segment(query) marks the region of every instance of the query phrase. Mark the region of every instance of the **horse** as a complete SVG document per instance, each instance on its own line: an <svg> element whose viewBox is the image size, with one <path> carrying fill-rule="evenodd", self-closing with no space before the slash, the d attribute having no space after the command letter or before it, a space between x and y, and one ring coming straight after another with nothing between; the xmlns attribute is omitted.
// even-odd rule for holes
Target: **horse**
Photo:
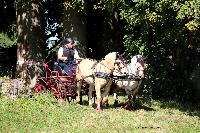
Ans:
<svg viewBox="0 0 200 133"><path fill-rule="evenodd" d="M115 106L117 103L118 105L118 100L117 93L118 89L119 89L124 89L126 93L128 96L128 102L125 107L126 108L134 107L134 105L133 101L135 101L137 92L138 92L140 86L142 81L143 78L144 80L144 72L147 67L147 63L146 65L145 60L142 56L143 55L136 55L132 57L131 62L130 64L126 64L126 62L124 61L121 63L116 64L118 68L119 69L115 69L115 70L113 73L113 77L118 77L116 78L115 79L113 83L117 87L119 88L117 89L115 87L113 91L114 93Z"/></svg>
<svg viewBox="0 0 200 133"><path fill-rule="evenodd" d="M101 104L105 104L108 99L108 96L112 83L111 77L115 67L115 63L117 58L117 52L110 52L112 53L108 53L101 61L98 61L93 59L89 59L87 58L82 60L78 63L76 71L77 89L77 96L80 101L80 97L81 87L83 85L83 81L89 84L89 105L91 108L93 104L92 101L92 92L94 88L96 92L97 104L97 111L102 111ZM101 88L104 88L103 99L102 98L101 92Z"/></svg>

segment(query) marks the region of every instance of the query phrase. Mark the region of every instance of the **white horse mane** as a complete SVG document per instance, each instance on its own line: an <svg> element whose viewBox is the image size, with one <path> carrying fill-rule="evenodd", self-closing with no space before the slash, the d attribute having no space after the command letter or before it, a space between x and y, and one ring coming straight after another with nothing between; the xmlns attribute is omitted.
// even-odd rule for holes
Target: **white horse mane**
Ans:
<svg viewBox="0 0 200 133"><path fill-rule="evenodd" d="M136 55L134 56L133 56L131 60L131 64L134 64L138 62L138 59L144 58L143 57L142 55Z"/></svg>

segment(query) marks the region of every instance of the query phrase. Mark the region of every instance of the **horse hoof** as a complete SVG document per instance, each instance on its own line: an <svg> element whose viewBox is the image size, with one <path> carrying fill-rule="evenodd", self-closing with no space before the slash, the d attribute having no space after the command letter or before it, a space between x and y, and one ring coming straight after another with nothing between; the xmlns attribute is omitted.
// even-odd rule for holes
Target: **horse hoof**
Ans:
<svg viewBox="0 0 200 133"><path fill-rule="evenodd" d="M104 110L100 109L96 109L97 114L98 113L100 113Z"/></svg>
<svg viewBox="0 0 200 133"><path fill-rule="evenodd" d="M61 98L56 101L60 104L63 104L64 102L65 101Z"/></svg>
<svg viewBox="0 0 200 133"><path fill-rule="evenodd" d="M92 104L88 106L91 108L95 108L93 106L95 105Z"/></svg>
<svg viewBox="0 0 200 133"><path fill-rule="evenodd" d="M114 104L114 106L118 106L119 102L117 101L115 101Z"/></svg>
<svg viewBox="0 0 200 133"><path fill-rule="evenodd" d="M124 109L131 111L131 110L135 110L133 106L129 105L125 105Z"/></svg>

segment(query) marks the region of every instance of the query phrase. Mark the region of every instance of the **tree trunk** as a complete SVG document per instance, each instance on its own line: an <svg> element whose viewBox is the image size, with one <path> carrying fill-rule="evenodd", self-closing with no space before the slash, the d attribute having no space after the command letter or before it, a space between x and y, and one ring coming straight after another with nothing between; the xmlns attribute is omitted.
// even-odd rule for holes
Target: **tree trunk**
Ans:
<svg viewBox="0 0 200 133"><path fill-rule="evenodd" d="M29 1L19 0L16 2L17 30L17 59L16 74L16 78L20 78L24 81L26 86L30 85L32 81L36 79L35 67L34 66L30 66L29 61L38 62L43 62L45 58L45 44L43 39L44 37L43 18L42 5L40 1L41 0L33 0Z"/></svg>

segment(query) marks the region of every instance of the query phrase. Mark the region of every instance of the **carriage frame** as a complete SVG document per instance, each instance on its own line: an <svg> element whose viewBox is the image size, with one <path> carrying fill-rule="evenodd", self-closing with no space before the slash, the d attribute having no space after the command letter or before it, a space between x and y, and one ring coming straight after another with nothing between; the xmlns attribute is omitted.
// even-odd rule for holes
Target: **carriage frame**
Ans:
<svg viewBox="0 0 200 133"><path fill-rule="evenodd" d="M62 99L66 100L66 99L70 102L71 100L76 99L77 94L76 91L76 79L75 81L76 72L75 74L76 68L76 64L72 64L74 65L71 71L74 73L70 75L68 75L67 72L62 71L64 70L59 66L58 62L48 61L50 62L43 63L41 67L43 67L43 74L39 75L37 79L36 84L34 88L34 92L37 93L46 92L50 92L57 100Z"/></svg>

